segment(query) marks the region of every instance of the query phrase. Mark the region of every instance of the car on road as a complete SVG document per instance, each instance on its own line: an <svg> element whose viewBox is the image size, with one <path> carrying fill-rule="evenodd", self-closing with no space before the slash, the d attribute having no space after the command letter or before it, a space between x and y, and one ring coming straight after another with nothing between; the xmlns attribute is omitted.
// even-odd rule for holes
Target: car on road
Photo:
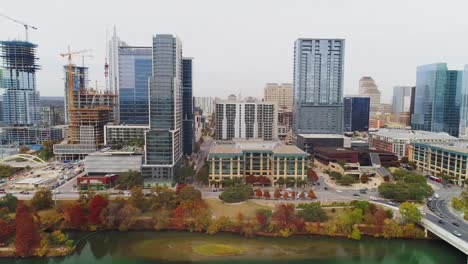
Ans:
<svg viewBox="0 0 468 264"><path fill-rule="evenodd" d="M392 201L389 201L388 204L394 206L396 206L396 203Z"/></svg>
<svg viewBox="0 0 468 264"><path fill-rule="evenodd" d="M324 190L328 190L328 187L324 187Z"/></svg>
<svg viewBox="0 0 468 264"><path fill-rule="evenodd" d="M21 191L20 194L27 195L29 195L29 191Z"/></svg>
<svg viewBox="0 0 468 264"><path fill-rule="evenodd" d="M431 200L432 202L432 197L429 197L427 200L430 202Z"/></svg>
<svg viewBox="0 0 468 264"><path fill-rule="evenodd" d="M56 189L54 191L53 189L53 194L60 194L61 193L60 190Z"/></svg>
<svg viewBox="0 0 468 264"><path fill-rule="evenodd" d="M442 220L438 220L438 223L442 225L446 223Z"/></svg>
<svg viewBox="0 0 468 264"><path fill-rule="evenodd" d="M463 236L462 235L459 231L455 230L452 231L452 232L455 236L459 237Z"/></svg>
<svg viewBox="0 0 468 264"><path fill-rule="evenodd" d="M360 190L359 192L362 194L367 194L367 191L365 190Z"/></svg>
<svg viewBox="0 0 468 264"><path fill-rule="evenodd" d="M358 197L360 197L360 194L356 193L354 193L353 196Z"/></svg>
<svg viewBox="0 0 468 264"><path fill-rule="evenodd" d="M372 188L371 191L371 192L375 192L377 189L376 188Z"/></svg>
<svg viewBox="0 0 468 264"><path fill-rule="evenodd" d="M341 193L342 193L342 190L336 190L336 192Z"/></svg>
<svg viewBox="0 0 468 264"><path fill-rule="evenodd" d="M455 226L460 227L459 223L457 222L453 222L451 223Z"/></svg>
<svg viewBox="0 0 468 264"><path fill-rule="evenodd" d="M444 215L441 213L436 214L441 218L444 218Z"/></svg>
<svg viewBox="0 0 468 264"><path fill-rule="evenodd" d="M436 192L434 195L435 200L436 199L440 198L439 197L439 196Z"/></svg>
<svg viewBox="0 0 468 264"><path fill-rule="evenodd" d="M377 198L373 196L370 196L370 200L375 201L377 200Z"/></svg>
<svg viewBox="0 0 468 264"><path fill-rule="evenodd" d="M6 194L6 191L2 189L0 190L0 194Z"/></svg>

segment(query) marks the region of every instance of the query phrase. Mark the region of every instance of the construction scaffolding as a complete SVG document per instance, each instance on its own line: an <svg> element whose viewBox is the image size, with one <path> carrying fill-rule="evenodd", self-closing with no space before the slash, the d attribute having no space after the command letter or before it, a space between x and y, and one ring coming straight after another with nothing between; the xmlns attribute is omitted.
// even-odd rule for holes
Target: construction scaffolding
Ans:
<svg viewBox="0 0 468 264"><path fill-rule="evenodd" d="M6 71L11 70L16 70L31 73L35 73L41 67L36 63L38 59L36 55L36 51L37 45L29 42L21 41L0 41L0 58L2 58L2 66Z"/></svg>

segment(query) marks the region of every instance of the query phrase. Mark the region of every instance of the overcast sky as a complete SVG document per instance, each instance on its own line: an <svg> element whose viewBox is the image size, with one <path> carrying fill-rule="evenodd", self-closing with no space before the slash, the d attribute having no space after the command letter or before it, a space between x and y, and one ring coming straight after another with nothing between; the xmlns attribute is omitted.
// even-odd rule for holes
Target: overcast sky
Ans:
<svg viewBox="0 0 468 264"><path fill-rule="evenodd" d="M38 51L42 68L37 76L40 95L63 96L63 65L66 61L58 55L70 45L74 51L91 47L93 58L86 58L85 64L90 67L90 77L93 87L96 81L104 88L104 65L106 46L106 29L111 35L114 24L121 39L132 45L151 45L151 36L158 33L169 33L178 35L183 43L183 54L194 58L194 95L224 97L232 93L261 97L265 82L292 82L293 72L293 45L296 38L345 38L346 42L344 94L357 93L360 76L372 76L381 90L384 103L391 101L392 87L396 85L415 85L416 65L447 61L450 69L461 69L468 60L468 1L464 0L306 0L302 1L248 0L192 0L144 1L130 0L122 1L82 0L78 1L16 0L1 2L0 12L38 27L39 31L30 31L30 40L39 45ZM0 40L24 39L23 27L0 17ZM81 63L81 58L77 56L77 62Z"/></svg>

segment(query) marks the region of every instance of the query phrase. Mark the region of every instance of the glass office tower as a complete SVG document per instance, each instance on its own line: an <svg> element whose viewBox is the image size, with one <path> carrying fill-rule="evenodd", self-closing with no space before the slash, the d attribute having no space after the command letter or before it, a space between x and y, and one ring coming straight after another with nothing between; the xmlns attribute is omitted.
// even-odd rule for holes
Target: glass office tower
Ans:
<svg viewBox="0 0 468 264"><path fill-rule="evenodd" d="M331 134L342 133L343 129L343 102L342 98L343 82L344 52L345 40L341 39L298 39L295 43L294 72L294 106L293 129L294 135L300 134L319 133Z"/></svg>
<svg viewBox="0 0 468 264"><path fill-rule="evenodd" d="M146 180L163 181L170 181L174 179L175 168L182 156L182 45L179 39L171 35L162 34L154 36L152 51L153 56L152 67L152 75L149 80L150 130L145 133L145 159L142 168L142 175Z"/></svg>
<svg viewBox="0 0 468 264"><path fill-rule="evenodd" d="M360 131L358 132L368 131L369 127L370 105L370 97L358 96L345 96L343 101L344 101L343 105L344 113L343 112L344 120L344 131L349 132Z"/></svg>
<svg viewBox="0 0 468 264"><path fill-rule="evenodd" d="M149 121L148 84L148 80L152 73L152 47L141 47L121 46L118 50L118 68L119 114L119 123L126 124L147 125Z"/></svg>
<svg viewBox="0 0 468 264"><path fill-rule="evenodd" d="M194 116L194 112L193 85L192 74L193 58L183 58L182 62L183 68L182 88L183 112L183 151L184 155L191 155L194 150L195 140L194 129L195 131Z"/></svg>
<svg viewBox="0 0 468 264"><path fill-rule="evenodd" d="M411 121L413 129L423 130L435 132L445 132L453 136L459 136L461 96L462 84L462 71L448 70L446 62L426 65L417 67L417 76L415 94L415 106Z"/></svg>

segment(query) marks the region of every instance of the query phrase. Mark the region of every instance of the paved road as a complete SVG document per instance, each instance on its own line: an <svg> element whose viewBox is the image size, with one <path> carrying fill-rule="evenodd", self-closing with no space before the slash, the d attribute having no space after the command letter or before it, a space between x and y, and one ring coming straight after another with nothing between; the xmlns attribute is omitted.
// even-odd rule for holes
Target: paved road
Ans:
<svg viewBox="0 0 468 264"><path fill-rule="evenodd" d="M200 150L197 161L196 166L196 173L203 167L205 160L208 154L210 149L214 142L213 138L209 137L203 137L204 141L202 145L200 146Z"/></svg>

